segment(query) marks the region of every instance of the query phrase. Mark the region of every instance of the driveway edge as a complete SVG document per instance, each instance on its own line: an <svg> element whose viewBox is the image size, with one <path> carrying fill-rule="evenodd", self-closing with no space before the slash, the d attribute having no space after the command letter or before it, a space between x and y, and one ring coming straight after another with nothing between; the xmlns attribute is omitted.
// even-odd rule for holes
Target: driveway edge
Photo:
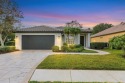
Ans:
<svg viewBox="0 0 125 83"><path fill-rule="evenodd" d="M36 67L48 56L46 56L43 58L34 66L26 77L24 81L20 82L23 83L28 83L30 80L36 69Z"/></svg>

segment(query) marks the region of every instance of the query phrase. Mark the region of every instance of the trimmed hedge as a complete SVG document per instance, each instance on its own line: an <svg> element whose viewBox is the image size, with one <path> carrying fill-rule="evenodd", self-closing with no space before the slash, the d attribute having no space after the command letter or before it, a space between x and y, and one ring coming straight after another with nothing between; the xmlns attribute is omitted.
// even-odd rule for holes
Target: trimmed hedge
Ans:
<svg viewBox="0 0 125 83"><path fill-rule="evenodd" d="M6 46L4 47L0 47L0 54L10 52L12 52L16 50L15 47L16 46Z"/></svg>
<svg viewBox="0 0 125 83"><path fill-rule="evenodd" d="M90 43L90 48L93 49L105 49L103 48L108 47L108 43L104 42L92 42L94 43Z"/></svg>
<svg viewBox="0 0 125 83"><path fill-rule="evenodd" d="M15 41L7 41L9 42L5 42L5 46L15 46Z"/></svg>

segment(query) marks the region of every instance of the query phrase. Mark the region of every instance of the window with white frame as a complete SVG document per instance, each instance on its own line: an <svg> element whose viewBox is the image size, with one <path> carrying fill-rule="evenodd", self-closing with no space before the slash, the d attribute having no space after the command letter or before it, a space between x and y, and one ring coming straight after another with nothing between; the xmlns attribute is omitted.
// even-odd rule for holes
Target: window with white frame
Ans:
<svg viewBox="0 0 125 83"><path fill-rule="evenodd" d="M70 36L66 36L66 43L69 44L74 44L74 36L72 35L68 35Z"/></svg>

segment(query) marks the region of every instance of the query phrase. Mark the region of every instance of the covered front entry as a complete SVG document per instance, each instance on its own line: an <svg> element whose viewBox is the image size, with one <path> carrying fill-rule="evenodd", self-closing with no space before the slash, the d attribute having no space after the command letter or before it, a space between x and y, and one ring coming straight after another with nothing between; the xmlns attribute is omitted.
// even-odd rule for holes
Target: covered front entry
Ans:
<svg viewBox="0 0 125 83"><path fill-rule="evenodd" d="M82 46L86 46L84 44L84 36L80 36L80 43Z"/></svg>
<svg viewBox="0 0 125 83"><path fill-rule="evenodd" d="M85 47L88 48L90 48L90 33L81 33L80 36L80 44Z"/></svg>
<svg viewBox="0 0 125 83"><path fill-rule="evenodd" d="M50 50L54 44L55 40L55 36L53 35L22 35L22 49L30 49L37 50L41 49L46 50Z"/></svg>

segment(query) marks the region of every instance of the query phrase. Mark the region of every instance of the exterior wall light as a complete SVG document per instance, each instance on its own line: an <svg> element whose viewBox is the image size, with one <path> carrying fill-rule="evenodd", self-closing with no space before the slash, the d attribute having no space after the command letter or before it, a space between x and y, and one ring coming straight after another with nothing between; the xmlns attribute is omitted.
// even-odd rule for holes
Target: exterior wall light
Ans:
<svg viewBox="0 0 125 83"><path fill-rule="evenodd" d="M60 36L57 37L60 38Z"/></svg>

